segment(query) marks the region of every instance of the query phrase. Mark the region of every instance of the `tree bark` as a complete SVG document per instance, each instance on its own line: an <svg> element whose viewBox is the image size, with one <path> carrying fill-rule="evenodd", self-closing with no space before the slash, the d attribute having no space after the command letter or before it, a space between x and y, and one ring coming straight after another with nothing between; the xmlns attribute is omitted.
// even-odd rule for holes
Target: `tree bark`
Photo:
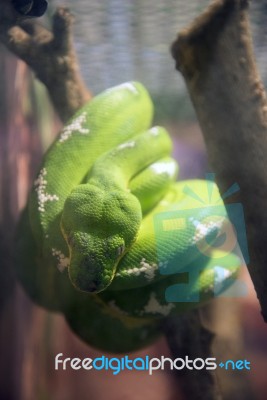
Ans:
<svg viewBox="0 0 267 400"><path fill-rule="evenodd" d="M73 45L72 28L74 19L68 9L61 7L57 9L53 17L51 32L34 20L30 20L23 18L16 13L13 8L10 0L0 0L0 39L7 48L25 62L33 70L37 77L46 87L54 107L62 121L65 122L86 102L90 100L91 94L84 83L80 73L77 57Z"/></svg>
<svg viewBox="0 0 267 400"><path fill-rule="evenodd" d="M183 316L169 318L164 323L163 329L172 354L173 358L184 358L189 357L190 360L200 357L204 359L211 357L211 347L214 337L214 333L203 325L201 315L201 311L197 309ZM177 378L181 386L186 399L195 400L201 400L205 397L205 400L221 400L222 398L214 373L208 370L192 370L185 368L181 371L176 371Z"/></svg>
<svg viewBox="0 0 267 400"><path fill-rule="evenodd" d="M249 1L245 0L218 0L189 27L181 32L172 47L172 53L176 63L176 67L183 75L198 117L206 143L211 165L216 174L216 179L222 196L230 186L236 182L241 189L235 199L242 203L244 209L250 260L248 267L260 302L263 318L267 323L267 249L266 245L267 223L266 203L267 197L267 106L266 95L255 63L248 14Z"/></svg>

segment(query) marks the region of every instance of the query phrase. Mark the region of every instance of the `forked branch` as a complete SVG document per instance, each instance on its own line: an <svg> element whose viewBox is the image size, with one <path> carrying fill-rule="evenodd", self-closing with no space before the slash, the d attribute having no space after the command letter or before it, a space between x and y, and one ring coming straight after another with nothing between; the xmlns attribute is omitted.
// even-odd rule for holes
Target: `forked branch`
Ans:
<svg viewBox="0 0 267 400"><path fill-rule="evenodd" d="M91 96L81 77L77 59L73 44L72 33L73 17L67 9L61 7L57 9L53 18L52 31L50 31L34 20L22 18L15 12L9 0L0 0L0 39L7 48L21 59L27 63L29 67L33 70L39 80L47 87L49 95L56 110L63 122L69 119Z"/></svg>

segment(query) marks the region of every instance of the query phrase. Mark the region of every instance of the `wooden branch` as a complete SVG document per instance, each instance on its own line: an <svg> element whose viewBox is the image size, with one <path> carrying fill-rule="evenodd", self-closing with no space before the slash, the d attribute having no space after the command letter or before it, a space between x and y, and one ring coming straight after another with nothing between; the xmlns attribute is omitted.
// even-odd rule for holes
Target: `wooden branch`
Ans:
<svg viewBox="0 0 267 400"><path fill-rule="evenodd" d="M169 317L164 323L163 329L172 354L173 359L178 358L186 358L193 359L200 357L204 359L208 358L212 356L211 347L214 336L214 334L202 324L201 311L197 309L190 312L190 313L177 317ZM215 376L211 371L203 369L201 370L192 370L185 368L182 371L177 371L177 377L184 393L186 399L197 400L201 400L205 397L205 400L220 400L221 398Z"/></svg>
<svg viewBox="0 0 267 400"><path fill-rule="evenodd" d="M0 40L4 43L6 47L21 59L25 61L34 72L39 80L46 86L53 104L60 117L63 122L67 121L91 96L82 79L80 73L77 59L73 44L72 33L73 18L70 12L66 9L62 7L58 8L53 18L52 30L51 32L35 21L19 17L17 13L13 10L10 1L6 0L0 0Z"/></svg>
<svg viewBox="0 0 267 400"><path fill-rule="evenodd" d="M252 42L248 16L248 0L218 0L188 28L181 32L172 47L172 53L175 60L177 69L183 74L203 132L211 165L216 173L217 182L222 194L236 181L241 188L237 198L243 205L244 209L250 256L249 269L261 306L263 318L267 323L267 248L266 243L267 225L267 104L265 92L254 60Z"/></svg>

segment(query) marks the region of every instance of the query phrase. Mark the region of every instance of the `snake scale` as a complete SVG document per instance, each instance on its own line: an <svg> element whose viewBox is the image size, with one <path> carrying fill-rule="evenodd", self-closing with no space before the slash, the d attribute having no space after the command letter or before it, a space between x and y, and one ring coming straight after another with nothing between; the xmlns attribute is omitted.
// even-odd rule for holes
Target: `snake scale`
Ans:
<svg viewBox="0 0 267 400"><path fill-rule="evenodd" d="M160 326L168 315L183 313L214 297L214 269L220 255L220 265L226 272L219 282L220 292L227 288L237 273L240 261L233 253L225 254L211 245L216 235L228 218L216 185L212 183L212 197L205 207L200 207L197 198L186 193L185 187L207 200L207 185L205 180L192 180L177 182L178 165L171 156L172 142L165 129L158 126L150 127L153 116L153 105L147 90L139 82L128 82L102 92L78 111L61 131L45 156L29 196L28 204L21 217L18 228L16 256L17 274L26 291L35 302L49 310L62 312L73 331L90 345L112 352L128 352L147 345L160 334ZM185 267L190 271L200 271L190 287L193 300L196 293L201 297L196 301L166 301L165 291L173 285L187 284L188 276L185 272ZM181 214L181 210L190 215L187 221L171 228L171 218L165 225L167 235L156 234L155 218L168 212ZM223 210L219 217L213 216L215 204ZM207 256L209 247L213 251Z"/></svg>

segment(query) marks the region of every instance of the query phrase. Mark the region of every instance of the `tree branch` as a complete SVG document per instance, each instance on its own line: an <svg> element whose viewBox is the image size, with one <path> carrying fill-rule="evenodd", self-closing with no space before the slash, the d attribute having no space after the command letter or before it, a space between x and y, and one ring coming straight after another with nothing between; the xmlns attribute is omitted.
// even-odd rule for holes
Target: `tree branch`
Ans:
<svg viewBox="0 0 267 400"><path fill-rule="evenodd" d="M73 44L72 34L73 18L70 12L64 8L58 8L53 18L52 30L51 32L35 21L26 19L19 16L13 9L9 0L0 0L0 39L7 48L21 59L27 63L29 67L33 70L39 80L46 86L53 104L63 122L67 121L91 96L82 79L80 73L77 59Z"/></svg>
<svg viewBox="0 0 267 400"><path fill-rule="evenodd" d="M206 143L211 166L216 173L217 181L221 193L225 192L233 183L237 182L241 188L237 198L243 205L244 209L250 256L249 270L261 305L263 318L267 323L267 249L266 245L267 223L266 203L267 198L267 104L265 92L254 59L251 35L248 16L248 0L218 0L188 28L181 32L172 47L172 53L175 60L177 69L183 74L201 126Z"/></svg>
<svg viewBox="0 0 267 400"><path fill-rule="evenodd" d="M182 316L170 317L164 322L163 329L172 354L173 358L186 358L193 359L200 357L204 359L211 357L211 347L214 336L213 332L203 326L201 315L201 311L197 309L190 312ZM185 368L180 371L176 371L177 375L186 399L197 400L202 400L204 395L205 400L220 400L221 396L215 379L215 375L209 370L192 370Z"/></svg>

